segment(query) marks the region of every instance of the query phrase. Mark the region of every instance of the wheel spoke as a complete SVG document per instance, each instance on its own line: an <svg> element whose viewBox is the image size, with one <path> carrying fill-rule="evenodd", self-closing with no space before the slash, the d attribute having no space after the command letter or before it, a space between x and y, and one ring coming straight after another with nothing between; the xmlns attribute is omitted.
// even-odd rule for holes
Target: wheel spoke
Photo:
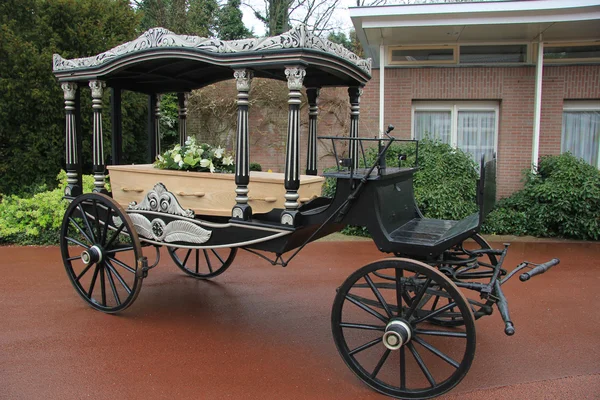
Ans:
<svg viewBox="0 0 600 400"><path fill-rule="evenodd" d="M74 225L90 244L93 244L93 242L86 232L82 229L72 217L68 217L69 221Z"/></svg>
<svg viewBox="0 0 600 400"><path fill-rule="evenodd" d="M110 221L112 214L112 207L111 207L107 205L107 211L106 209L107 215L105 222L104 220L103 231L101 237L101 243L104 245L106 242L108 232L109 224L110 226Z"/></svg>
<svg viewBox="0 0 600 400"><path fill-rule="evenodd" d="M395 274L396 294L397 306L398 308L397 313L398 317L402 317L402 298L404 291L404 284L403 280L404 270L400 268L395 268Z"/></svg>
<svg viewBox="0 0 600 400"><path fill-rule="evenodd" d="M188 249L188 250L184 259L182 263L182 265L184 265L185 266L192 251L192 249Z"/></svg>
<svg viewBox="0 0 600 400"><path fill-rule="evenodd" d="M196 273L197 275L199 272L199 249L196 249L195 253L195 257Z"/></svg>
<svg viewBox="0 0 600 400"><path fill-rule="evenodd" d="M353 350L349 351L348 355L353 355L371 347L381 342L382 340L382 338L380 337L378 338L373 340L362 345L358 347Z"/></svg>
<svg viewBox="0 0 600 400"><path fill-rule="evenodd" d="M209 258L208 253L206 250L203 250L204 255L208 266L208 268L211 274L213 273L213 271L211 263Z"/></svg>
<svg viewBox="0 0 600 400"><path fill-rule="evenodd" d="M344 297L348 300L357 306L380 320L385 323L389 322L388 321L383 315L369 307L355 298L352 294L348 294Z"/></svg>
<svg viewBox="0 0 600 400"><path fill-rule="evenodd" d="M96 231L99 244L100 243L102 243L102 239L100 227L100 223L98 213L98 208L96 200L92 200L92 207L94 214L94 223L96 227Z"/></svg>
<svg viewBox="0 0 600 400"><path fill-rule="evenodd" d="M437 305L440 298L440 297L441 296L437 295L434 301L430 310L431 311L433 311Z"/></svg>
<svg viewBox="0 0 600 400"><path fill-rule="evenodd" d="M97 242L93 232L93 230L91 227L86 213L85 213L81 204L78 204L77 207L81 213L82 214L82 218L86 226L89 231L91 240L91 243L95 243Z"/></svg>
<svg viewBox="0 0 600 400"><path fill-rule="evenodd" d="M385 326L381 326L375 325L366 324L346 323L343 322L339 324L341 327L355 329L374 330L381 331L385 331Z"/></svg>
<svg viewBox="0 0 600 400"><path fill-rule="evenodd" d="M106 307L106 297L105 278L105 268L101 265L102 266L99 266L100 271L100 275L101 293L102 305Z"/></svg>
<svg viewBox="0 0 600 400"><path fill-rule="evenodd" d="M105 251L105 254L113 254L125 251L129 251L134 250L134 247L132 246L126 246L128 247L124 247L114 248L110 250Z"/></svg>
<svg viewBox="0 0 600 400"><path fill-rule="evenodd" d="M117 259L113 257L107 257L110 261L114 262L118 265L125 269L129 272L135 274L136 272L135 270Z"/></svg>
<svg viewBox="0 0 600 400"><path fill-rule="evenodd" d="M106 269L106 273L109 283L109 284L113 293L117 306L120 306L121 304L120 298L113 279L111 272L109 268Z"/></svg>
<svg viewBox="0 0 600 400"><path fill-rule="evenodd" d="M424 295L432 280L431 278L428 278L425 283L420 289L413 300L412 299L411 305L409 309L405 315L405 320L410 320L410 318L419 304Z"/></svg>
<svg viewBox="0 0 600 400"><path fill-rule="evenodd" d="M405 346L400 347L400 387L401 389L405 389L406 385L406 366L405 359L406 361L405 352Z"/></svg>
<svg viewBox="0 0 600 400"><path fill-rule="evenodd" d="M81 278L94 264L90 263L84 269L75 279L76 282L78 282Z"/></svg>
<svg viewBox="0 0 600 400"><path fill-rule="evenodd" d="M65 260L70 261L71 261L79 259L81 259L81 256L73 256L75 257L70 257Z"/></svg>
<svg viewBox="0 0 600 400"><path fill-rule="evenodd" d="M218 258L221 263L221 265L225 264L225 262L217 252L213 249L211 249L212 253Z"/></svg>
<svg viewBox="0 0 600 400"><path fill-rule="evenodd" d="M105 262L107 266L107 267L114 275L124 288L127 292L129 294L131 294L131 290L129 286L127 284L122 277L110 262L107 260Z"/></svg>
<svg viewBox="0 0 600 400"><path fill-rule="evenodd" d="M415 328L414 333L424 335L439 336L448 337L463 338L467 338L467 334L464 332L441 331L435 330L426 330L416 329Z"/></svg>
<svg viewBox="0 0 600 400"><path fill-rule="evenodd" d="M111 246L115 240L121 233L125 227L125 222L124 224L123 220L121 226L117 228L117 229L109 241L105 244L104 248L106 249L110 249L111 247Z"/></svg>
<svg viewBox="0 0 600 400"><path fill-rule="evenodd" d="M412 339L428 350L449 364L458 369L460 365L460 364L439 350L419 337L416 336Z"/></svg>
<svg viewBox="0 0 600 400"><path fill-rule="evenodd" d="M70 237L65 237L65 240L69 241L78 245L83 248L88 249L91 247L89 246L87 246L81 242L77 240Z"/></svg>
<svg viewBox="0 0 600 400"><path fill-rule="evenodd" d="M417 324L434 317L456 306L456 305L455 301L451 303L446 305L429 313L424 316L410 322L413 324Z"/></svg>
<svg viewBox="0 0 600 400"><path fill-rule="evenodd" d="M90 299L92 298L92 295L95 284L99 270L99 267L96 263L96 266L92 280L87 294Z"/></svg>
<svg viewBox="0 0 600 400"><path fill-rule="evenodd" d="M371 374L371 378L375 379L380 370L383 365L387 359L391 351L390 349L386 349L386 350L382 356L378 363Z"/></svg>
<svg viewBox="0 0 600 400"><path fill-rule="evenodd" d="M380 304L381 304L389 318L392 318L392 314L387 303L371 279L368 274L364 276L365 280L378 300Z"/></svg>
<svg viewBox="0 0 600 400"><path fill-rule="evenodd" d="M423 373L432 387L435 387L436 383L433 377L416 349L413 344L409 342L407 346L409 350L412 354L420 368Z"/></svg>

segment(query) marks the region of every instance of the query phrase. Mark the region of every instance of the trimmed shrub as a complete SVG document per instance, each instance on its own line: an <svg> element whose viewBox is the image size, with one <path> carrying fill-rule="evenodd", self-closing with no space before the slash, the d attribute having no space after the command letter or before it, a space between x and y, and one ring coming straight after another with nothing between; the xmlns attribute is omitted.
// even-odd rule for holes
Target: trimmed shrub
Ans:
<svg viewBox="0 0 600 400"><path fill-rule="evenodd" d="M24 245L49 245L58 243L61 223L68 204L63 198L64 189L66 185L66 171L61 171L58 176L59 187L53 190L39 192L30 197L22 198L15 195L5 196L0 203L0 243L10 243ZM94 186L92 176L84 175L83 180L84 192L91 192Z"/></svg>
<svg viewBox="0 0 600 400"><path fill-rule="evenodd" d="M589 240L600 240L600 172L594 167L568 153L557 156L546 156L541 158L536 175L526 170L524 188L498 203L497 207L490 214L484 225L484 233L530 235L542 237L559 237Z"/></svg>

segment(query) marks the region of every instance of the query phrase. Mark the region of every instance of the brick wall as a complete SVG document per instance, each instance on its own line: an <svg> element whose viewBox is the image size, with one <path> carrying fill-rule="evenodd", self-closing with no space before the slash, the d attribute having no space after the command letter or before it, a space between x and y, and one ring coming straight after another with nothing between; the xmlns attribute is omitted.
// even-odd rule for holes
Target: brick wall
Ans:
<svg viewBox="0 0 600 400"><path fill-rule="evenodd" d="M395 136L409 138L411 133L411 107L414 100L438 100L471 101L476 100L499 101L498 172L497 179L499 197L505 197L521 187L522 171L530 167L532 147L535 82L535 67L466 67L446 68L386 68L385 86L385 126L390 123L395 125ZM587 99L600 99L600 65L595 65L581 66L546 66L543 73L540 155L559 154L562 124L562 109L564 100ZM283 172L287 129L287 105L285 101L279 101L283 104L270 108L254 104L250 109L251 161L260 163L264 170ZM330 88L321 90L318 135L347 135L349 128L349 108L347 104L347 92L345 88ZM378 132L379 108L379 70L374 70L372 79L365 88L361 101L360 133L361 137L375 137ZM305 170L308 109L304 98L301 113L301 169ZM319 143L318 167L320 171L334 164L330 142ZM222 86L220 93L235 98L235 84L232 80L217 84ZM189 118L190 132L199 134L197 116L191 114ZM282 93L286 90L285 83L281 82Z"/></svg>
<svg viewBox="0 0 600 400"><path fill-rule="evenodd" d="M535 67L463 67L459 68L386 68L385 85L385 126L390 123L396 126L395 135L407 138L411 135L411 105L414 100L450 100L459 101L488 100L498 101L500 107L498 147L498 197L505 197L521 187L522 171L531 165L535 84ZM543 73L540 155L559 154L562 124L562 109L564 100L585 99L600 99L600 65L578 66L547 66ZM372 79L366 87L361 106L362 132L376 132L378 127L379 93L379 70L374 70Z"/></svg>

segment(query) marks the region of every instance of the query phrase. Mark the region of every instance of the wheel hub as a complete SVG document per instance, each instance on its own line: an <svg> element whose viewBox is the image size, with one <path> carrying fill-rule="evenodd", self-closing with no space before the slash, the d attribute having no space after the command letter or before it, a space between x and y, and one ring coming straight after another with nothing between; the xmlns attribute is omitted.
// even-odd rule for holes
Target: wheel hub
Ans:
<svg viewBox="0 0 600 400"><path fill-rule="evenodd" d="M400 320L392 320L387 324L383 338L383 345L390 350L397 350L410 341L412 337L412 331L410 326L407 322Z"/></svg>
<svg viewBox="0 0 600 400"><path fill-rule="evenodd" d="M103 257L102 251L100 247L96 245L93 245L93 246L86 250L82 252L81 257L82 260L85 265L88 265L93 263L97 263L101 261L102 261Z"/></svg>

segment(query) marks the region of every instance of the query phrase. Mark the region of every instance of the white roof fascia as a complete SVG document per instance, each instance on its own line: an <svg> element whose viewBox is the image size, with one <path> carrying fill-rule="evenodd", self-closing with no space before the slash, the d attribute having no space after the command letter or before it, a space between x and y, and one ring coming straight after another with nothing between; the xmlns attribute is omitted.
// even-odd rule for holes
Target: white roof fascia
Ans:
<svg viewBox="0 0 600 400"><path fill-rule="evenodd" d="M478 13L485 12L492 12L496 13L509 12L531 12L536 13L553 10L558 12L573 9L600 6L600 0L539 0L533 1L529 0L521 1L500 1L484 2L462 3L436 3L404 5L365 7L349 7L350 18L363 17L402 16L401 17L422 15L426 16L444 14Z"/></svg>

